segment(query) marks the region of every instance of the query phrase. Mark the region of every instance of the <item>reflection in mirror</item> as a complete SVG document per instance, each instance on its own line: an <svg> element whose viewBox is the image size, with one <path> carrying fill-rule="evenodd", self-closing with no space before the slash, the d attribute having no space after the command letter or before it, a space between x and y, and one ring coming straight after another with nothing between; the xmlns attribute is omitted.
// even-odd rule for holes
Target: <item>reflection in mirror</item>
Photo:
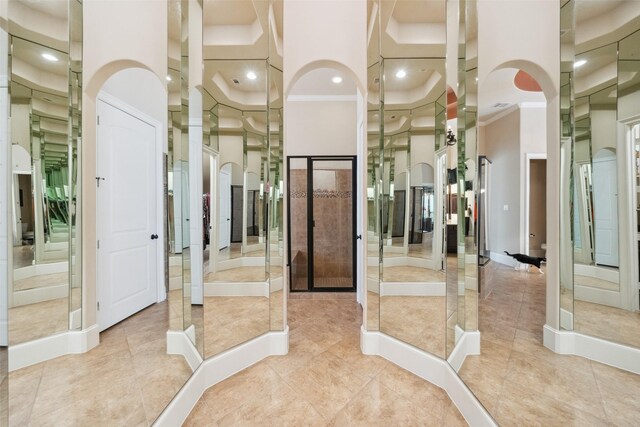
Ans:
<svg viewBox="0 0 640 427"><path fill-rule="evenodd" d="M370 331L379 331L380 286L381 260L382 253L381 249L382 237L381 233L382 169L381 121L380 114L382 106L380 98L381 90L380 78L381 73L377 39L378 32L375 32L369 43L369 58L375 61L368 69L368 97L367 165L367 265L366 284L367 288L366 329ZM375 13L374 22L376 27L379 19L377 6L368 13Z"/></svg>
<svg viewBox="0 0 640 427"><path fill-rule="evenodd" d="M562 171L562 187L570 196L569 214L562 214L562 226L564 230L571 228L573 241L573 277L570 268L565 268L561 274L562 282L561 327L629 345L640 346L640 315L638 311L638 268L637 161L639 111L637 100L640 90L637 77L640 36L638 28L630 25L610 26L606 35L594 36L590 22L592 3L582 0L575 3L574 40L575 55L566 56L572 63L572 69L564 66L563 84L566 112L563 117ZM605 12L613 14L634 2L623 1L610 6ZM564 249L568 243L566 231L563 235ZM571 1L563 9L574 6ZM572 106L571 92L576 99Z"/></svg>
<svg viewBox="0 0 640 427"><path fill-rule="evenodd" d="M15 344L81 327L80 306L81 302L77 226L79 222L78 154L80 134L81 46L81 5L73 1L52 3L65 29L63 38L53 28L43 27L35 30L21 21L23 9L29 5L9 4L10 59L11 141L12 173L10 194L11 206L11 239L13 243L13 277L9 290L9 343ZM71 57L69 36L74 43Z"/></svg>
<svg viewBox="0 0 640 427"><path fill-rule="evenodd" d="M481 194L479 178L480 159L478 158L477 103L477 34L476 1L460 1L460 7L464 8L464 12L460 13L460 25L464 32L464 37L459 40L459 64L460 80L464 80L464 96L459 96L458 109L458 114L464 118L464 189L466 204L465 216L464 293L459 310L462 314L460 324L463 331L473 331L478 330L479 243L479 232L478 211ZM458 129L462 132L459 122Z"/></svg>
<svg viewBox="0 0 640 427"><path fill-rule="evenodd" d="M0 278L0 425L8 425L8 409L9 401L8 397L9 387L8 360L8 297L9 270L8 265L9 261L9 248L7 236L7 227L8 213L5 208L0 214L0 222L3 226L0 232ZM0 164L7 164L9 131L8 127L8 63L9 51L8 32L6 16L7 10L7 1L0 5ZM0 200L8 200L8 185L0 187Z"/></svg>
<svg viewBox="0 0 640 427"><path fill-rule="evenodd" d="M268 168L269 172L268 181L274 190L269 192L270 207L264 220L268 221L269 249L267 265L270 293L269 301L270 307L270 330L279 331L284 329L283 259L284 245L283 239L284 231L283 226L284 192L283 121L283 72L277 68L278 62L271 59L269 67L270 88L268 97L269 115L268 151L269 164ZM273 37L270 41L270 59L278 56ZM279 8L275 8L273 13L277 13Z"/></svg>
<svg viewBox="0 0 640 427"><path fill-rule="evenodd" d="M269 259L272 255L277 265L279 253L279 222L270 216L277 209L281 169L275 156L279 155L279 116L271 117L271 113L282 109L276 102L281 93L280 73L271 67L268 60L255 58L269 57L270 31L265 31L254 45L230 48L212 38L204 43L203 116L210 118L203 128L210 181L203 185L203 198L210 200L211 232L209 236L208 259L204 265L204 301L205 357L209 357L263 334L270 329L270 310L283 312L282 305L270 307L271 290L269 277ZM215 28L217 16L230 12L235 5L234 1L203 1L203 27ZM254 3L257 19L268 28L269 2ZM214 134L217 147L212 147L206 141ZM274 269L275 278L283 273ZM270 110L270 98L275 102ZM279 329L283 328L281 319Z"/></svg>
<svg viewBox="0 0 640 427"><path fill-rule="evenodd" d="M182 85L181 66L182 46L181 39L182 18L180 0L170 0L168 4L168 60L167 80L168 102L168 146L165 167L166 172L165 195L166 217L166 243L165 274L168 285L167 299L168 299L170 316L169 323L169 329L173 331L183 331L184 308L182 294L183 290L182 271L183 266L182 261L182 224L183 218L181 169L182 171Z"/></svg>
<svg viewBox="0 0 640 427"><path fill-rule="evenodd" d="M444 107L437 101L443 99L446 89L445 76L446 2L380 2L381 22L404 22L407 16L429 16L429 24L437 23L438 32L429 43L403 44L391 36L385 24L380 29L380 105L379 118L372 117L374 112L369 112L369 147L375 149L376 143L381 145L381 153L372 152L370 182L379 183L380 188L377 192L374 185L372 208L376 205L375 195L379 196L380 227L381 253L381 279L379 287L380 331L440 357L445 357L446 320L446 286L444 242L446 233L442 193L437 189L443 189L447 157L442 136L446 119ZM380 139L376 142L373 123L380 123ZM369 225L369 237L377 230Z"/></svg>

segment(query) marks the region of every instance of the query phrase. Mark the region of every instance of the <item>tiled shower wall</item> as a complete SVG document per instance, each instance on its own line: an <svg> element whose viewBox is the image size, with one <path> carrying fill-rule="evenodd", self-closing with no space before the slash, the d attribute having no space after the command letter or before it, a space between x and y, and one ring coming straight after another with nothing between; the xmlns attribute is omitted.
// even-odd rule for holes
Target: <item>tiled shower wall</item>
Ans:
<svg viewBox="0 0 640 427"><path fill-rule="evenodd" d="M316 286L349 287L353 285L353 226L352 169L339 169L337 170L314 170L314 181L313 204L315 225L314 230L314 269ZM337 279L337 282L330 279Z"/></svg>
<svg viewBox="0 0 640 427"><path fill-rule="evenodd" d="M308 258L307 221L307 169L302 169L292 170L290 172L290 219L291 227L290 231L291 237L291 260L292 290L308 290L308 266L307 262Z"/></svg>
<svg viewBox="0 0 640 427"><path fill-rule="evenodd" d="M314 232L313 255L315 278L314 283L315 287L353 287L353 228L352 173L351 169L339 169L337 170L314 170L313 181L313 218L315 222ZM292 279L293 290L308 290L308 269L307 202L307 170L290 170L290 200Z"/></svg>

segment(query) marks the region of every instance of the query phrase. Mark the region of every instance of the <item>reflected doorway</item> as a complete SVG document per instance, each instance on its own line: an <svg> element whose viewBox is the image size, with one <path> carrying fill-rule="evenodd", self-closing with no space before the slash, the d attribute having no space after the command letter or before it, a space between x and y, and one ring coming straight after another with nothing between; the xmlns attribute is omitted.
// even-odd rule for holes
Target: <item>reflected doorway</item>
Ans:
<svg viewBox="0 0 640 427"><path fill-rule="evenodd" d="M356 238L355 234L356 208L353 197L356 189L356 156L324 156L308 157L295 156L287 158L288 184L289 257L288 262L290 269L290 290L294 292L305 291L341 291L354 292L356 288Z"/></svg>

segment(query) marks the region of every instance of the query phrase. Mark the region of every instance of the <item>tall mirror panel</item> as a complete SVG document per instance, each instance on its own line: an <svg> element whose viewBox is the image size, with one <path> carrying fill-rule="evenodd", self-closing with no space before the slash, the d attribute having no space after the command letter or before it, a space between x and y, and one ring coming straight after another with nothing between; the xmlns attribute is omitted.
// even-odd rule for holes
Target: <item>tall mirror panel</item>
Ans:
<svg viewBox="0 0 640 427"><path fill-rule="evenodd" d="M270 305L270 296L277 291L277 280L270 286L270 270L275 280L281 275L279 234L280 223L276 216L280 202L280 114L272 114L281 111L281 76L277 60L270 64L270 8L275 6L268 2L203 1L203 71L204 115L209 118L209 125L205 127L203 162L203 199L208 201L210 229L203 268L204 356L209 357L270 331L272 318L282 317L283 305ZM235 27L239 31L248 31L249 26L234 22L237 8L244 8L242 16L252 16L254 28L262 28L260 35L252 43L236 45L225 39L223 28ZM206 145L207 129L210 136L215 134L216 146ZM281 319L279 329L284 327Z"/></svg>
<svg viewBox="0 0 640 427"><path fill-rule="evenodd" d="M562 218L562 229L571 228L573 267L573 275L567 269L562 272L563 285L562 290L561 323L564 328L628 345L640 346L639 282L638 277L638 183L637 138L639 125L637 101L640 88L636 77L640 43L639 28L632 24L639 14L632 1L617 2L606 6L583 0L576 0L573 26L575 54L566 60L571 61L573 70L564 77L563 84L569 81L570 87L564 91L574 95L573 118L567 121L573 127L567 132L567 140L572 140L572 145L567 148L564 137L561 151L563 162L562 189L568 193L570 205ZM623 11L631 20L612 20L604 34L594 32L592 22L596 10L604 16L615 16Z"/></svg>
<svg viewBox="0 0 640 427"><path fill-rule="evenodd" d="M77 233L79 222L78 154L80 147L80 94L82 82L81 67L82 39L81 4L76 2L57 1L46 4L31 2L12 2L8 5L10 56L10 92L11 140L10 215L12 250L12 279L9 284L9 344L16 344L81 327L79 242ZM42 14L50 20L51 25L37 25L27 18L31 12Z"/></svg>
<svg viewBox="0 0 640 427"><path fill-rule="evenodd" d="M381 140L383 123L381 119L384 109L382 94L381 70L382 60L380 54L380 9L378 1L368 1L367 6L368 25L367 54L367 142L366 153L367 157L366 230L367 254L366 289L366 309L365 328L370 331L379 331L381 249L381 204L382 188L381 181L382 149Z"/></svg>
<svg viewBox="0 0 640 427"><path fill-rule="evenodd" d="M8 299L9 265L9 246L7 237L8 225L8 214L5 202L8 198L8 187L3 185L0 189L0 225L0 425L8 425L8 396L9 386L8 363ZM9 132L8 127L8 64L9 50L7 20L7 2L2 2L0 6L0 170L4 170L4 178L8 176L9 172L7 167L8 159Z"/></svg>
<svg viewBox="0 0 640 427"><path fill-rule="evenodd" d="M479 238L478 205L481 194L479 178L479 173L477 117L477 61L478 57L477 46L477 2L473 0L460 1L460 24L464 31L464 40L459 40L460 73L465 82L464 102L460 103L462 111L458 108L459 114L465 117L464 174L465 178L464 187L466 204L464 237L465 243L464 270L465 270L463 307L464 319L461 323L464 331L473 331L478 330L478 294L479 272L478 266Z"/></svg>
<svg viewBox="0 0 640 427"><path fill-rule="evenodd" d="M446 2L442 1L420 2L380 2L380 49L381 53L380 74L380 133L381 157L376 172L375 153L372 157L371 181L379 183L380 224L378 229L381 247L381 275L379 289L380 331L442 358L446 357L447 279L444 266L447 256L443 242L447 239L443 192L447 170L445 143L438 149L438 119L445 119L444 110L438 102L446 92L445 58L446 54ZM418 42L399 38L390 22L406 25L425 25L433 31L433 37ZM452 261L456 262L456 250L452 250Z"/></svg>
<svg viewBox="0 0 640 427"><path fill-rule="evenodd" d="M166 223L166 250L165 273L168 290L167 294L170 310L170 330L179 331L184 330L183 321L184 314L182 276L182 224L183 220L182 195L182 152L182 81L181 65L182 47L181 40L182 16L180 0L173 0L168 2L168 53L167 60L168 64L167 79L168 103L168 146L165 164L166 178L165 189Z"/></svg>

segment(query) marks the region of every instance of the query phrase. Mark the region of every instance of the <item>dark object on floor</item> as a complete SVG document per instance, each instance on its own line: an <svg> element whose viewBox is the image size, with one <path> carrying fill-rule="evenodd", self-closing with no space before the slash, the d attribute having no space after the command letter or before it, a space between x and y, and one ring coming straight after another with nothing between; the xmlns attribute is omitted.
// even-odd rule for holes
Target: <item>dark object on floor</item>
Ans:
<svg viewBox="0 0 640 427"><path fill-rule="evenodd" d="M537 257L533 257L526 255L517 253L515 254L511 254L507 251L503 251L508 255L515 259L519 263L537 267L540 273L544 274L541 268L541 263L546 262L546 258ZM516 269L519 267L516 265ZM527 267L527 271L528 269L531 267Z"/></svg>

